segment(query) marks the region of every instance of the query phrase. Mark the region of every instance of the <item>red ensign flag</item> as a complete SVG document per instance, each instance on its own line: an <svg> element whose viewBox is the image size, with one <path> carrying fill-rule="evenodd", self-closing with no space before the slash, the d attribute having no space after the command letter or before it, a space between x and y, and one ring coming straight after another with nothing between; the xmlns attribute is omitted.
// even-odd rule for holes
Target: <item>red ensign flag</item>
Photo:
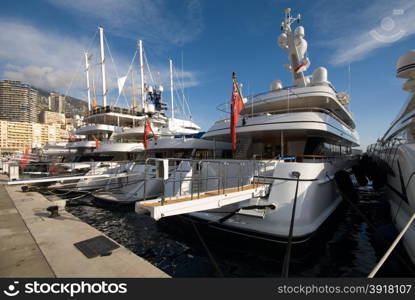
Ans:
<svg viewBox="0 0 415 300"><path fill-rule="evenodd" d="M144 150L147 150L148 148L148 136L152 131L153 133L153 131L149 123L147 122L145 122L144 133L143 144L144 142ZM154 136L154 133L153 134Z"/></svg>
<svg viewBox="0 0 415 300"><path fill-rule="evenodd" d="M241 93L236 79L236 75L234 72L232 75L233 83L233 87L231 105L231 123L230 127L232 140L232 149L234 153L236 150L236 127L239 117L240 112L244 109L244 104L243 102Z"/></svg>
<svg viewBox="0 0 415 300"><path fill-rule="evenodd" d="M21 165L22 169L26 169L25 168L28 162L29 156L29 150L28 146L25 146L24 154L21 161Z"/></svg>

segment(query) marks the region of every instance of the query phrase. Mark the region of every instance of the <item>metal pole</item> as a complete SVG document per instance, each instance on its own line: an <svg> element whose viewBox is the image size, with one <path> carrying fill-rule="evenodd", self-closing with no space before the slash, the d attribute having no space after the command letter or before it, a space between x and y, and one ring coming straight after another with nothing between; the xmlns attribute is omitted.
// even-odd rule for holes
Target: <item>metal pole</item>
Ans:
<svg viewBox="0 0 415 300"><path fill-rule="evenodd" d="M144 110L145 100L144 81L144 68L143 53L143 49L142 40L139 40L138 44L139 48L140 60L140 67L141 85L141 105L143 110Z"/></svg>
<svg viewBox="0 0 415 300"><path fill-rule="evenodd" d="M200 184L201 174L200 170L201 170L200 164L200 160L197 164L198 172L198 200L200 197Z"/></svg>
<svg viewBox="0 0 415 300"><path fill-rule="evenodd" d="M170 87L171 105L171 118L174 119L174 102L173 85L173 66L171 58L169 61L170 69Z"/></svg>
<svg viewBox="0 0 415 300"><path fill-rule="evenodd" d="M289 272L290 257L291 255L292 240L294 224L295 216L296 206L298 191L300 172L292 172L292 176L297 178L296 185L295 195L294 197L292 213L290 224L289 234L287 247L286 252L284 259L282 273L282 277L287 278L288 278Z"/></svg>
<svg viewBox="0 0 415 300"><path fill-rule="evenodd" d="M144 194L143 197L143 201L147 200L146 199L146 192L147 176L147 166L148 166L147 164L148 160L145 161L144 177L144 181L143 194Z"/></svg>
<svg viewBox="0 0 415 300"><path fill-rule="evenodd" d="M89 70L89 57L88 52L85 52L85 70L86 74L87 88L87 93L88 107L88 111L91 111L91 105L90 88Z"/></svg>
<svg viewBox="0 0 415 300"><path fill-rule="evenodd" d="M107 104L107 93L106 84L105 65L105 61L104 42L104 32L102 27L99 27L100 43L101 64L102 82L103 102L103 104L104 108Z"/></svg>
<svg viewBox="0 0 415 300"><path fill-rule="evenodd" d="M134 110L136 107L135 90L134 79L134 72L132 69L131 74L132 91L132 103L131 108ZM133 125L134 127L134 123L135 119L133 119Z"/></svg>

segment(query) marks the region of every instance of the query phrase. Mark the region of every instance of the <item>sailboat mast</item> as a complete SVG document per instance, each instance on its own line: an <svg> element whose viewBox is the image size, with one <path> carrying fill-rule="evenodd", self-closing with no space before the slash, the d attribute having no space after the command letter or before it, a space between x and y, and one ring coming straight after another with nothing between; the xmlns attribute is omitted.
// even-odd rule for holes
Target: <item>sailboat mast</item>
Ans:
<svg viewBox="0 0 415 300"><path fill-rule="evenodd" d="M173 66L171 58L169 61L170 67L170 88L171 106L171 117L173 120L174 116L174 102L173 85Z"/></svg>
<svg viewBox="0 0 415 300"><path fill-rule="evenodd" d="M102 27L99 27L100 43L101 64L102 82L103 103L103 106L106 107L107 105L107 94L106 83L105 66L105 62L104 43L104 32Z"/></svg>
<svg viewBox="0 0 415 300"><path fill-rule="evenodd" d="M134 72L132 69L131 73L131 77L132 89L132 101L131 108L134 109L135 109L136 105L135 93L134 76Z"/></svg>
<svg viewBox="0 0 415 300"><path fill-rule="evenodd" d="M143 51L142 40L139 40L138 44L139 48L140 60L140 67L141 85L141 105L143 110L144 110L145 100L144 81L144 66L143 55Z"/></svg>
<svg viewBox="0 0 415 300"><path fill-rule="evenodd" d="M88 111L91 111L91 103L90 86L89 69L89 61L88 52L85 52L85 70L86 74L87 88L87 93L88 107Z"/></svg>

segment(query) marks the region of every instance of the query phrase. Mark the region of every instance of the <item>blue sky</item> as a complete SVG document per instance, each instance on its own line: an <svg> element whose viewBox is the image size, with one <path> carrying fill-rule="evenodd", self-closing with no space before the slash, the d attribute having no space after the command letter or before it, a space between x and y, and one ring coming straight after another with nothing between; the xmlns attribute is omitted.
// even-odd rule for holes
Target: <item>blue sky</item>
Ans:
<svg viewBox="0 0 415 300"><path fill-rule="evenodd" d="M178 75L186 88L185 93L189 100L194 120L207 130L215 120L225 116L216 110L216 106L229 100L231 89L231 73L236 71L245 95L267 91L272 80L281 79L284 85L291 85L291 76L282 66L288 62L287 53L278 47L276 43L285 7L291 7L295 15L300 12L308 43L308 54L311 60L310 74L318 66L325 66L329 73L329 79L339 91L347 91L351 85L351 109L355 117L363 146L373 142L384 132L408 96L400 87L404 83L395 77L395 64L400 55L415 47L415 1L340 1L336 0L298 1L267 0L253 1L185 0L180 1L144 0L41 0L35 1L3 0L0 15L0 78L22 80L38 86L85 98L85 82L83 70L83 53L87 48L97 58L97 25L105 27L106 37L119 75L126 74L135 51L137 39L143 39L144 47L153 75L167 87L169 57L174 60ZM108 75L112 102L116 97L115 81L116 75L112 60L107 52ZM125 105L130 98L119 98L118 105ZM99 72L99 66L94 63L95 73ZM351 72L351 81L349 81L349 63ZM137 72L137 59L133 71Z"/></svg>

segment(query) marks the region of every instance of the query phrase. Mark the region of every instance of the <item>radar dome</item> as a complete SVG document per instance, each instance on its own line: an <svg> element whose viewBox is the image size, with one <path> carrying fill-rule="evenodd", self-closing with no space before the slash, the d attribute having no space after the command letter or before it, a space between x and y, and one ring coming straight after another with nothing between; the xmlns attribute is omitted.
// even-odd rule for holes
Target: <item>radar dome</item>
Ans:
<svg viewBox="0 0 415 300"><path fill-rule="evenodd" d="M280 80L273 80L271 84L271 91L282 89L283 85L282 86L282 81Z"/></svg>
<svg viewBox="0 0 415 300"><path fill-rule="evenodd" d="M297 38L301 37L302 39L305 35L304 27L302 26L298 26L295 30L295 32L294 33Z"/></svg>
<svg viewBox="0 0 415 300"><path fill-rule="evenodd" d="M327 84L328 82L328 74L327 69L323 67L319 67L313 71L312 77L312 81L311 81L313 85L323 84Z"/></svg>
<svg viewBox="0 0 415 300"><path fill-rule="evenodd" d="M286 34L285 33L281 33L283 34L279 35L278 39L278 43L279 47L283 49L287 49L288 47L288 39Z"/></svg>

